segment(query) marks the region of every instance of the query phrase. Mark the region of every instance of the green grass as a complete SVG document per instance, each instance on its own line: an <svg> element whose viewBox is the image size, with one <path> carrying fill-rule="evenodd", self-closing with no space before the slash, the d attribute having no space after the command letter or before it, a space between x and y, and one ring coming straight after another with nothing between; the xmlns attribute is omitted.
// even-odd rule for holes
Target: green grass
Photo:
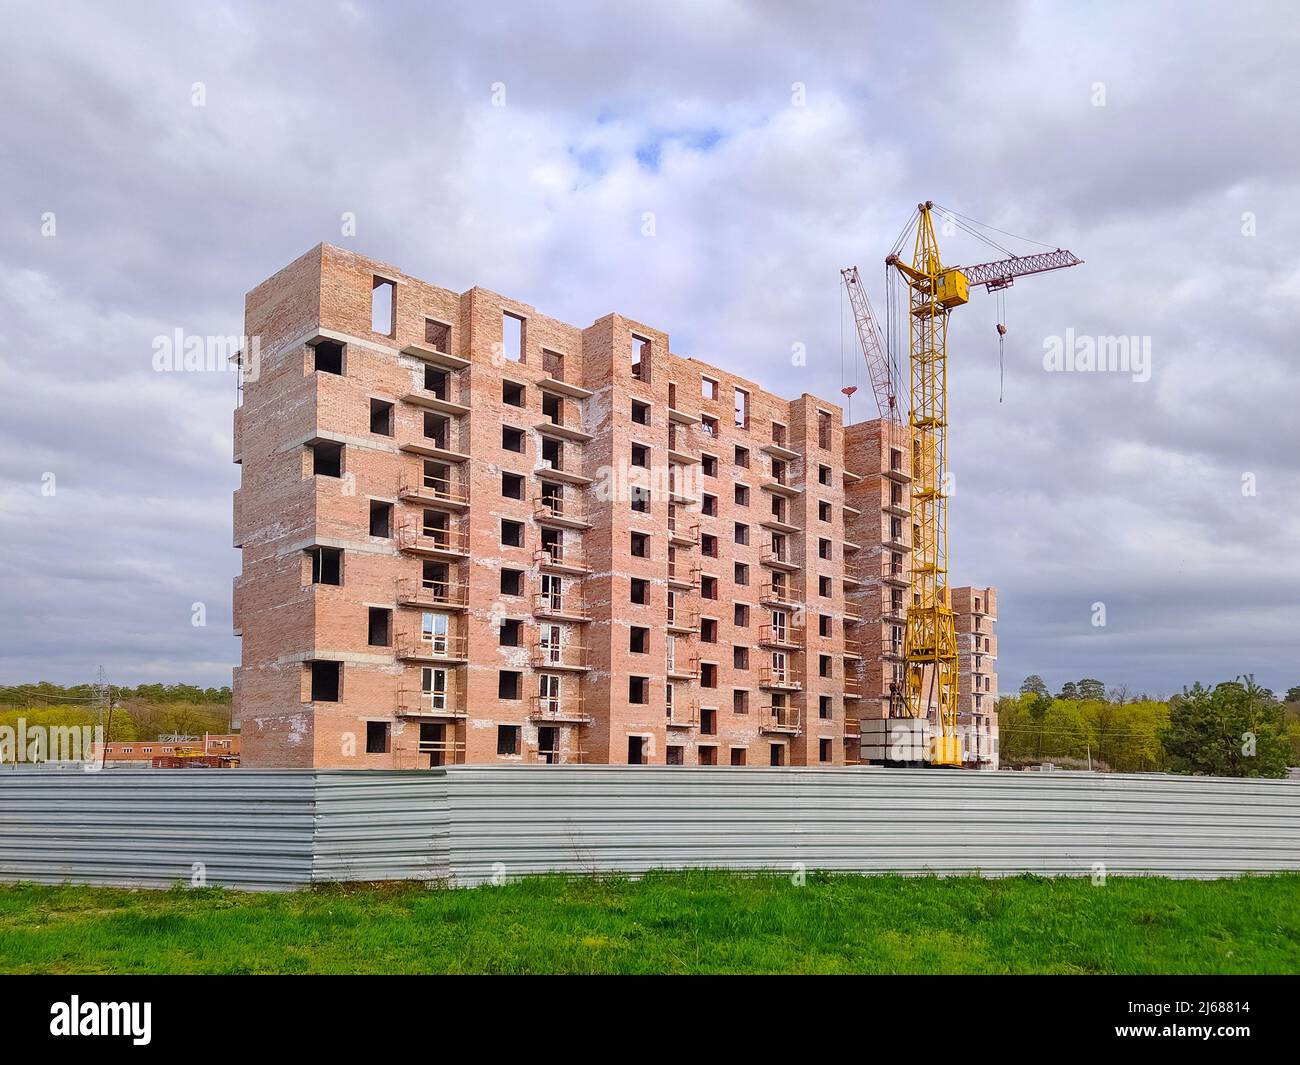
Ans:
<svg viewBox="0 0 1300 1065"><path fill-rule="evenodd" d="M248 894L211 889L155 892L83 887L0 886L0 972L15 973L1071 973L1300 973L1300 874L1202 882L1113 878L1098 888L1087 880L869 877L811 874L802 888L781 877L695 871L651 874L640 880L540 878L471 890L428 889L413 885L336 886L292 894Z"/></svg>

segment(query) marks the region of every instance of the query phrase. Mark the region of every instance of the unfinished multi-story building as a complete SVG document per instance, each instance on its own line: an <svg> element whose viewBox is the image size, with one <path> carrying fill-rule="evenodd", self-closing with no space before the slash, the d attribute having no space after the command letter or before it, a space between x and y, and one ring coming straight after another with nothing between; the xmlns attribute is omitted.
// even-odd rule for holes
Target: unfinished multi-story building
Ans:
<svg viewBox="0 0 1300 1065"><path fill-rule="evenodd" d="M854 457L855 474L849 481L847 535L862 547L847 569L850 609L858 621L855 631L858 655L855 680L862 693L862 717L888 718L905 706L905 630L911 578L911 434L905 426L885 419L851 424L846 429L846 452Z"/></svg>
<svg viewBox="0 0 1300 1065"><path fill-rule="evenodd" d="M960 587L951 590L959 650L959 675L958 688L959 728L963 741L964 757L967 763L983 768L994 769L998 768L998 721L995 707L998 697L996 664L997 658L997 637L992 628L997 620L997 590L992 587Z"/></svg>
<svg viewBox="0 0 1300 1065"><path fill-rule="evenodd" d="M886 713L888 685L899 676L909 533L906 429L873 421L844 428L840 407L808 395L783 400L749 381L670 351L668 334L616 314L579 329L484 289L450 292L345 250L322 244L258 286L247 296L243 379L233 434L243 479L234 501L235 544L244 554L233 610L243 647L234 689L246 765L408 768L456 763L567 762L727 765L840 765L857 761L861 717Z"/></svg>

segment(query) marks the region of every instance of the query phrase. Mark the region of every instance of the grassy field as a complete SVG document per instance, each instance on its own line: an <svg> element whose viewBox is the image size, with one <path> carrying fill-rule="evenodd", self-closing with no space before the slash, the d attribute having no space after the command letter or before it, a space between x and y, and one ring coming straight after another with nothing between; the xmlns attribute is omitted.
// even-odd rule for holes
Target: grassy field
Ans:
<svg viewBox="0 0 1300 1065"><path fill-rule="evenodd" d="M245 894L212 889L153 892L80 887L0 886L0 973L831 973L1300 973L1300 875L1201 882L1113 878L1098 888L1083 880L865 877L811 875L801 888L782 877L699 872L652 874L640 880L538 878L499 887L453 890L394 885L340 886L293 894Z"/></svg>

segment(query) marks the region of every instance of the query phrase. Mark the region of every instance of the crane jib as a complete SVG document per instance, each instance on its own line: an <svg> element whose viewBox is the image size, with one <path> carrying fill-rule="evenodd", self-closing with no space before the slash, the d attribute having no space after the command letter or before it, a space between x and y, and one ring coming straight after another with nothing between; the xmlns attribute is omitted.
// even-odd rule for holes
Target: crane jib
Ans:
<svg viewBox="0 0 1300 1065"><path fill-rule="evenodd" d="M958 268L966 278L970 286L984 285L990 291L1006 287L1017 277L1083 264L1083 260L1067 250L1059 250L1017 257Z"/></svg>

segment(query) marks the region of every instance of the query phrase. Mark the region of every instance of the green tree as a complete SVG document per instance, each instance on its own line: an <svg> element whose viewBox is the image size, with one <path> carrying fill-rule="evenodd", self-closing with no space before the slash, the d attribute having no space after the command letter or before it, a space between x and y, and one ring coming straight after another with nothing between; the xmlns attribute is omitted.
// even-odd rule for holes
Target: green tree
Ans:
<svg viewBox="0 0 1300 1065"><path fill-rule="evenodd" d="M1078 698L1085 700L1104 701L1106 697L1105 686L1101 681L1091 678L1086 678L1078 681Z"/></svg>
<svg viewBox="0 0 1300 1065"><path fill-rule="evenodd" d="M1041 716L1035 718L1031 712L1031 707L1037 707L1038 695L1024 694L1017 696L1003 696L998 699L994 709L998 715L999 739L999 755L1002 762L1009 765L1016 765L1035 760L1038 756L1041 728Z"/></svg>
<svg viewBox="0 0 1300 1065"><path fill-rule="evenodd" d="M1041 756L1043 721L1047 708L1051 706L1052 698L1040 676L1032 675L1025 679L1019 695L1002 695L993 707L998 717L998 749L1001 762L1007 765L1017 765L1037 761Z"/></svg>
<svg viewBox="0 0 1300 1065"><path fill-rule="evenodd" d="M1027 694L1032 694L1044 696L1049 694L1048 688L1040 675L1032 674L1025 678L1021 685L1019 690L1022 695Z"/></svg>
<svg viewBox="0 0 1300 1065"><path fill-rule="evenodd" d="M1063 685L1058 698L1065 700L1075 700L1079 698L1078 688L1074 682L1070 681Z"/></svg>
<svg viewBox="0 0 1300 1065"><path fill-rule="evenodd" d="M1286 725L1291 746L1291 753L1290 764L1294 766L1300 765L1300 703L1291 703L1286 708Z"/></svg>
<svg viewBox="0 0 1300 1065"><path fill-rule="evenodd" d="M1289 703L1300 702L1300 686L1295 686L1290 688L1289 688L1286 694L1285 701Z"/></svg>
<svg viewBox="0 0 1300 1065"><path fill-rule="evenodd" d="M183 702L142 700L128 697L122 709L135 721L142 740L156 740L162 735L175 734L200 735L207 733L223 733L229 730L229 706L202 702Z"/></svg>
<svg viewBox="0 0 1300 1065"><path fill-rule="evenodd" d="M1057 699L1049 705L1043 719L1043 733L1042 756L1049 760L1075 759L1082 761L1086 759L1090 749L1095 751L1096 745L1094 731L1085 705L1077 701Z"/></svg>
<svg viewBox="0 0 1300 1065"><path fill-rule="evenodd" d="M1169 706L1163 702L1145 699L1139 699L1123 704L1113 702L1089 703L1096 726L1097 744L1093 758L1114 772L1148 772L1164 769L1166 757L1160 736L1169 723Z"/></svg>
<svg viewBox="0 0 1300 1065"><path fill-rule="evenodd" d="M1282 706L1254 683L1252 676L1206 688L1199 683L1171 700L1169 724L1162 734L1162 741L1174 772L1235 777L1284 777L1292 753Z"/></svg>
<svg viewBox="0 0 1300 1065"><path fill-rule="evenodd" d="M35 726L47 729L63 727L103 726L103 720L85 706L56 705L13 709L0 709L0 727L7 727L13 730L16 742L20 719L24 721L29 735ZM131 741L139 738L133 720L126 714L117 712L112 715L111 729L106 738L115 741ZM16 751L10 755L16 758Z"/></svg>

